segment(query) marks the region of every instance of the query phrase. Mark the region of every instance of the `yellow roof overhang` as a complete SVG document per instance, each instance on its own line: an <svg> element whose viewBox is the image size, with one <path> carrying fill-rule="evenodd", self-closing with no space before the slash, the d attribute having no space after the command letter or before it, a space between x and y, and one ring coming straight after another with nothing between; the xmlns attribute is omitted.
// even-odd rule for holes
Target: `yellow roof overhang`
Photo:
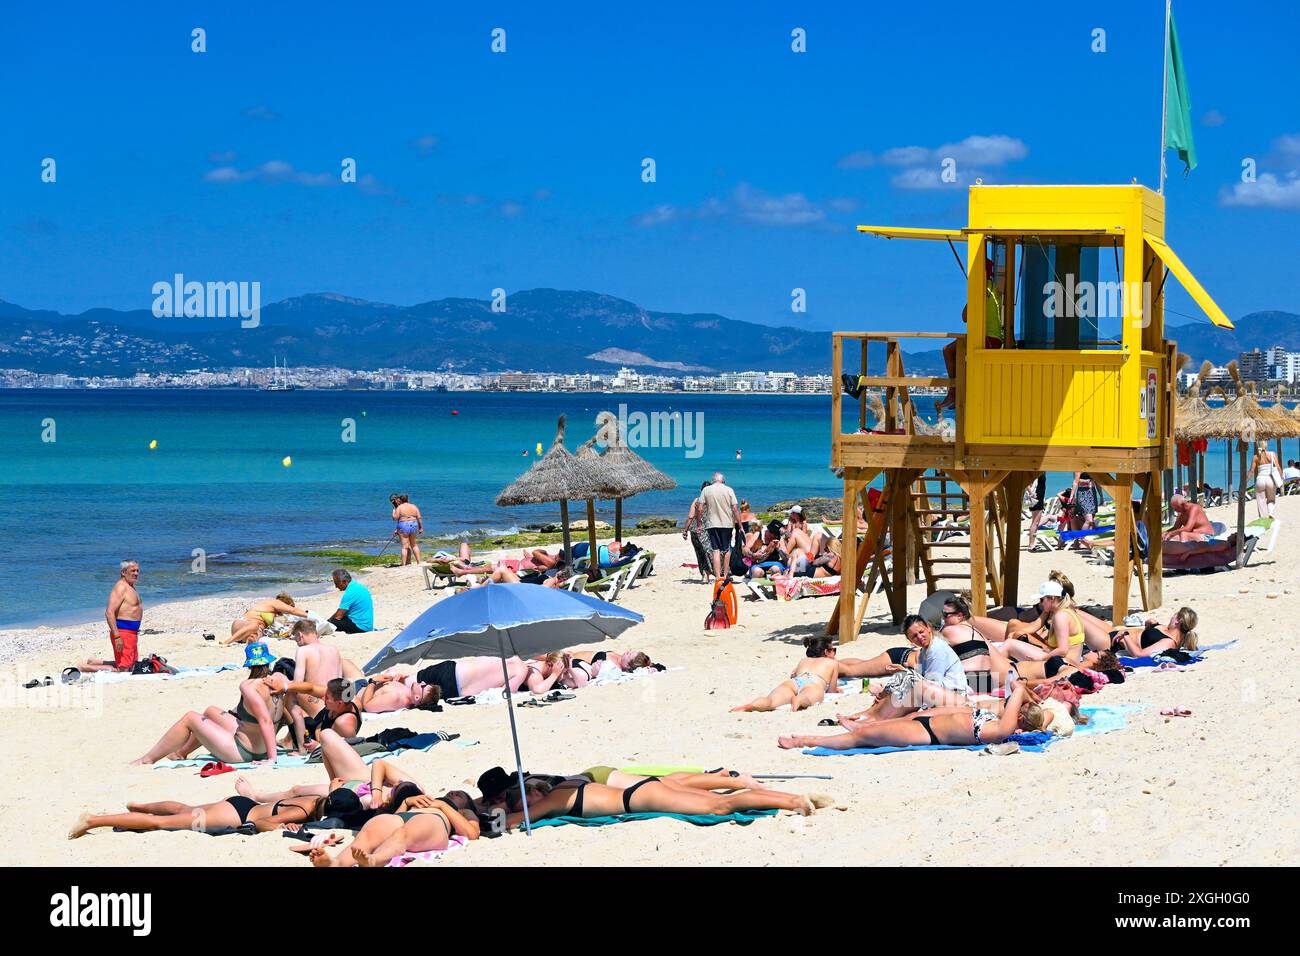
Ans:
<svg viewBox="0 0 1300 956"><path fill-rule="evenodd" d="M961 229L936 229L859 225L857 231L886 238L920 239L931 240L946 240L952 242L961 241L965 238Z"/></svg>
<svg viewBox="0 0 1300 956"><path fill-rule="evenodd" d="M1234 325L1168 245L1162 240L1149 233L1143 233L1147 244L1177 278L1183 287L1199 305L1214 325L1221 328L1232 329Z"/></svg>
<svg viewBox="0 0 1300 956"><path fill-rule="evenodd" d="M1051 228L1042 229L1010 228L990 228L968 227L960 231L965 235L978 234L999 237L1019 237L1024 236L1045 237L1049 238L1054 236L1071 237L1116 236L1124 236L1124 231L1122 227L1113 227L1105 229L1073 229Z"/></svg>

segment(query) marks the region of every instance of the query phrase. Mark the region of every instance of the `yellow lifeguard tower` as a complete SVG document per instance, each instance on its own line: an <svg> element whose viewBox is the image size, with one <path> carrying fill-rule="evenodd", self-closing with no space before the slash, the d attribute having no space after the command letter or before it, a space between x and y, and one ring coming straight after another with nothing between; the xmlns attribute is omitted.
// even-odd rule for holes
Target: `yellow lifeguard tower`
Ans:
<svg viewBox="0 0 1300 956"><path fill-rule="evenodd" d="M882 580L895 622L906 614L906 586L923 575L929 592L968 579L974 612L1017 603L1022 497L1041 471L1084 472L1115 500L1114 617L1126 615L1132 575L1136 570L1144 608L1162 604L1162 470L1172 466L1176 345L1163 339L1164 285L1170 271L1215 324L1230 329L1233 325L1164 241L1165 197L1137 184L1125 186L971 186L968 225L961 229L926 229L859 226L858 231L885 238L930 240L949 243L967 275L966 331L957 334L842 332L833 335L832 466L843 471L845 527L850 529L859 499L869 505L868 486L883 475L884 486L874 507L866 507L868 533L858 549L843 548L841 601L827 631L838 630L841 643L855 639L876 581ZM902 343L912 350L933 349L950 338L956 342L955 378L906 376ZM955 426L931 427L916 412L918 387L955 389ZM1140 554L1131 502L1134 483L1142 489L1142 519L1150 532L1146 556ZM868 389L883 396L883 419L868 427ZM859 373L860 399L845 396L840 377L846 370ZM942 535L935 525L960 526L968 514L970 535ZM851 586L870 569L869 583L856 607ZM871 374L867 358L879 361L883 350L884 374ZM884 565L886 531L892 546L892 569ZM987 338L1001 319L1001 340ZM856 428L844 421L856 405ZM1114 281L1099 279L1113 267ZM985 308L999 310L990 323Z"/></svg>

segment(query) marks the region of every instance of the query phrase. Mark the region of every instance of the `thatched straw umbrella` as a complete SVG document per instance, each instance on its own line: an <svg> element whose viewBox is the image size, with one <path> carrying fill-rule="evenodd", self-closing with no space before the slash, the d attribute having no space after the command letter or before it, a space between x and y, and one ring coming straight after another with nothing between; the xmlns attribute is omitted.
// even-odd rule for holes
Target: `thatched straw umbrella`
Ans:
<svg viewBox="0 0 1300 956"><path fill-rule="evenodd" d="M613 413L605 411L598 414L596 420L597 436L606 446L606 450L600 457L601 461L609 465L612 470L612 486L618 492L615 496L615 540L622 541L622 499L644 492L655 490L673 490L677 483L628 447L621 423Z"/></svg>
<svg viewBox="0 0 1300 956"><path fill-rule="evenodd" d="M604 492L590 464L579 460L564 447L566 416L562 415L558 419L556 436L550 450L514 482L503 490L496 499L497 506L507 506L560 502L564 552L567 560L572 564L568 502L598 497Z"/></svg>
<svg viewBox="0 0 1300 956"><path fill-rule="evenodd" d="M1239 482L1237 544L1237 560L1240 567L1244 546L1245 512L1245 497L1247 481L1247 442L1259 443L1282 434L1290 434L1289 423L1284 423L1274 414L1262 408L1242 382L1235 361L1229 363L1228 369L1238 387L1237 398L1222 408L1213 409L1190 427L1188 433L1191 438L1235 438L1237 442L1238 458L1240 469Z"/></svg>

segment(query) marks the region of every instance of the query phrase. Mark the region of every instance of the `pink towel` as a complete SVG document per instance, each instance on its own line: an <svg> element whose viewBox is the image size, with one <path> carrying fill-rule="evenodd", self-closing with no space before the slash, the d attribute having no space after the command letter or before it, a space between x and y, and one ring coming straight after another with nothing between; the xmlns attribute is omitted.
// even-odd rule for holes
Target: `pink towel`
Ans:
<svg viewBox="0 0 1300 956"><path fill-rule="evenodd" d="M415 861L430 862L438 859L447 852L464 847L468 842L467 838L454 834L449 841L449 846L443 850L426 851L418 853L408 853L394 858L386 865L390 867L403 867Z"/></svg>

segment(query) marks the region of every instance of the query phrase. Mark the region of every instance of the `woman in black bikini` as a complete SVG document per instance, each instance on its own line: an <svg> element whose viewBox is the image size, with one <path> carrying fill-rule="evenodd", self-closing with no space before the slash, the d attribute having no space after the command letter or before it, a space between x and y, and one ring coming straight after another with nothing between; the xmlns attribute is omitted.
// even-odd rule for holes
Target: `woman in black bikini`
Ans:
<svg viewBox="0 0 1300 956"><path fill-rule="evenodd" d="M102 815L83 814L68 834L69 839L79 838L94 828L107 827L134 832L193 830L199 832L233 829L252 823L256 832L265 832L326 817L341 817L345 820L359 821L363 812L359 801L348 790L324 795L290 796L272 803L259 803L246 796L236 795L214 803L190 805L174 801L151 803L127 803L127 813Z"/></svg>
<svg viewBox="0 0 1300 956"><path fill-rule="evenodd" d="M896 719L860 722L847 732L826 736L785 736L778 738L778 745L783 749L822 747L837 750L891 746L896 747L943 745L974 745L1000 743L1017 732L1042 730L1050 720L1050 712L1038 706L1038 699L1023 681L1016 681L1011 695L999 715L987 710L964 707L938 707Z"/></svg>
<svg viewBox="0 0 1300 956"><path fill-rule="evenodd" d="M465 816L446 799L429 797L408 784L402 784L393 794L396 804L391 812L378 813L364 824L351 844L331 858L325 848L333 842L328 840L310 850L309 857L315 867L384 867L393 859L404 854L443 850L447 849L454 834L473 841L479 837L480 827L476 818Z"/></svg>
<svg viewBox="0 0 1300 956"><path fill-rule="evenodd" d="M673 787L652 775L624 789L592 782L584 782L574 787L555 787L544 781L534 780L525 784L530 820L564 816L591 818L642 812L727 816L738 811L771 809L795 811L807 816L819 807L829 805L829 799L775 791L745 790L724 794ZM507 816L506 827L513 828L523 823L523 816L518 789L506 793L507 807L512 811Z"/></svg>
<svg viewBox="0 0 1300 956"><path fill-rule="evenodd" d="M1158 625L1155 619L1149 619L1140 633L1128 628L1121 628L1111 632L1112 646L1117 652L1133 657L1153 657L1168 651L1195 652L1198 648L1199 642L1196 630L1199 615L1192 609L1186 606L1179 609L1164 626Z"/></svg>
<svg viewBox="0 0 1300 956"><path fill-rule="evenodd" d="M200 746L206 747L217 759L228 763L253 762L275 764L277 728L289 722L284 707L284 698L293 666L293 660L276 661L265 644L257 643L245 646L246 664L250 669L249 678L240 683L240 698L234 709L224 711L211 706L203 715L191 710L174 724L145 755L133 761L131 765L150 765L164 758L183 759ZM274 674L274 679L269 683L263 679Z"/></svg>

